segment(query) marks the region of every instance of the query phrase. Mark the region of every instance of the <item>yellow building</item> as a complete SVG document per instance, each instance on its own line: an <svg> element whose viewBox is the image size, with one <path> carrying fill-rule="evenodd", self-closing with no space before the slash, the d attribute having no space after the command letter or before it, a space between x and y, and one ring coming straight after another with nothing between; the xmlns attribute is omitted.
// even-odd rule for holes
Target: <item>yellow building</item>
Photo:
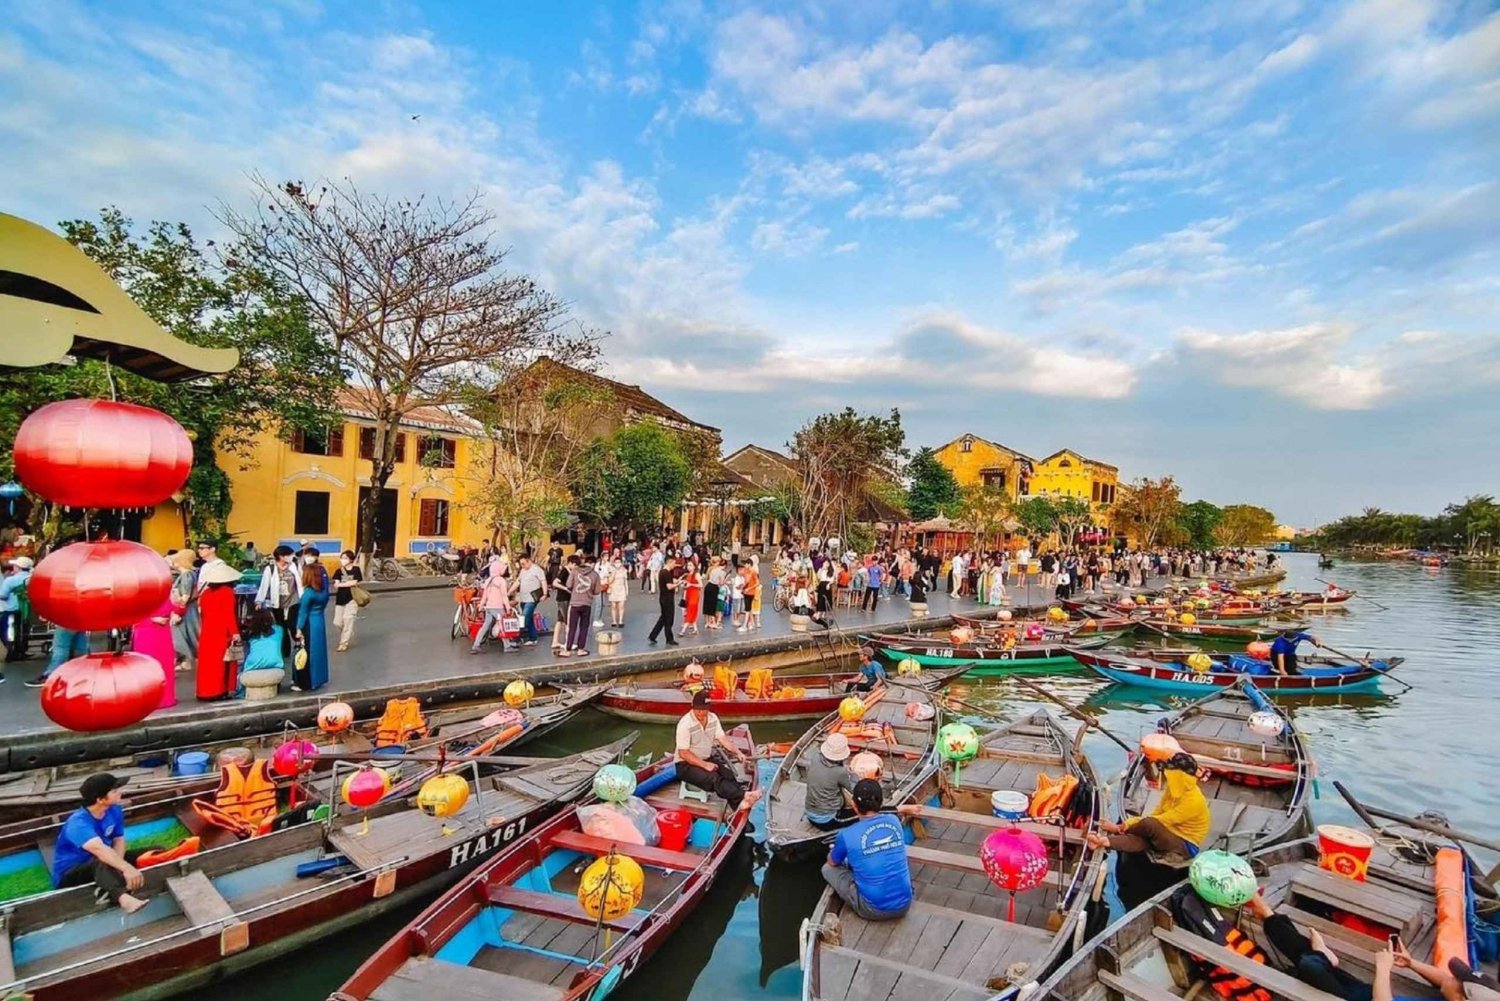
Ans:
<svg viewBox="0 0 1500 1001"><path fill-rule="evenodd" d="M269 433L260 436L245 453L220 453L219 464L229 478L233 505L226 528L239 544L253 543L264 554L280 543L295 546L305 539L327 554L358 548L359 501L370 489L375 422L356 388L344 391L339 404L344 419L325 434L296 433L289 443ZM419 408L400 423L395 471L383 491L377 516L375 547L377 554L402 556L453 545L484 542L491 534L487 526L478 526L464 507L469 471L474 464L489 462L490 446L475 437L478 427L459 415L437 408ZM176 503L168 501L141 522L141 542L161 551L185 545L184 520Z"/></svg>
<svg viewBox="0 0 1500 1001"><path fill-rule="evenodd" d="M1099 526L1108 529L1118 489L1118 470L1115 466L1085 457L1070 449L1062 449L1034 464L1030 484L1032 496L1071 497L1090 502Z"/></svg>
<svg viewBox="0 0 1500 1001"><path fill-rule="evenodd" d="M961 487L981 485L1000 490L1013 500L1026 495L1031 491L1034 460L1022 453L972 434L965 434L934 450L936 460L950 470Z"/></svg>

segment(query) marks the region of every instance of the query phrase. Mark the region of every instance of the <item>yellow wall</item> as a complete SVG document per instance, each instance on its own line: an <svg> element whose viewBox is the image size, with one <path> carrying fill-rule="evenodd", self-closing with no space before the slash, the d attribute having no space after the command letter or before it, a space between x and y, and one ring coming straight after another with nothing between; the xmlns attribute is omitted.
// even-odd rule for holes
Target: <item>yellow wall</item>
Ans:
<svg viewBox="0 0 1500 1001"><path fill-rule="evenodd" d="M1015 454L981 438L972 435L959 438L936 450L934 454L937 460L951 471L961 488L981 484L983 471L997 469L1005 471L1005 493L1014 500L1018 495L1020 476L1019 459ZM964 444L968 442L968 451L964 450Z"/></svg>
<svg viewBox="0 0 1500 1001"><path fill-rule="evenodd" d="M1074 497L1090 502L1098 522L1105 527L1109 526L1111 510L1118 501L1118 473L1114 469L1087 459L1069 450L1064 450L1035 464L1031 478L1031 494L1037 495ZM1114 492L1114 505L1106 499ZM1102 497L1106 500L1096 501L1094 497Z"/></svg>

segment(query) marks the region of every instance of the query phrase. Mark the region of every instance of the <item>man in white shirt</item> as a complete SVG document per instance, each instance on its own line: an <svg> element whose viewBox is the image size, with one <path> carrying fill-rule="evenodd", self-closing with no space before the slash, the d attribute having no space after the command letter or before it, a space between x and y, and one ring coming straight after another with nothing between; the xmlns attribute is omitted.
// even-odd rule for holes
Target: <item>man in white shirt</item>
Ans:
<svg viewBox="0 0 1500 1001"><path fill-rule="evenodd" d="M759 797L759 790L748 794L745 787L739 780L734 767L727 762L726 755L734 757L741 765L747 762L746 755L729 741L717 716L708 710L709 696L705 690L694 694L691 710L680 719L676 728L676 776L691 785L718 795L735 810L748 809Z"/></svg>
<svg viewBox="0 0 1500 1001"><path fill-rule="evenodd" d="M950 597L957 598L962 594L967 566L964 553L956 553L952 559L951 566L952 586L950 592Z"/></svg>
<svg viewBox="0 0 1500 1001"><path fill-rule="evenodd" d="M545 571L528 556L522 555L519 560L520 569L513 587L513 594L520 603L524 635L523 645L531 646L536 644L538 636L536 629L536 607L549 590Z"/></svg>
<svg viewBox="0 0 1500 1001"><path fill-rule="evenodd" d="M1017 551L1014 566L1014 570L1016 578L1016 583L1018 586L1023 583L1026 576L1031 558L1031 553L1029 548L1024 547Z"/></svg>

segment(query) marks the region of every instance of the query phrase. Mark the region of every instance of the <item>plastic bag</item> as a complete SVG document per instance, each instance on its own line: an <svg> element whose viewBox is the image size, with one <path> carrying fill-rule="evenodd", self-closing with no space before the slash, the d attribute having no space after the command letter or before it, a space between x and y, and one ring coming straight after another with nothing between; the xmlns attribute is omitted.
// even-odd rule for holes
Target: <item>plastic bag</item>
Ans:
<svg viewBox="0 0 1500 1001"><path fill-rule="evenodd" d="M660 833L655 810L639 797L632 796L622 804L597 804L579 807L578 812L581 826L585 834L621 844L634 844L656 847L660 842Z"/></svg>

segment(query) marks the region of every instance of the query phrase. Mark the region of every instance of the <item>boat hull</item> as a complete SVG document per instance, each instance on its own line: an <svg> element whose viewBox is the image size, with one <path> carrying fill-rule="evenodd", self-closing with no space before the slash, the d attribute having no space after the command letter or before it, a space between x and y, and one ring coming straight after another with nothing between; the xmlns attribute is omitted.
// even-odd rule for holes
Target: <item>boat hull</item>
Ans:
<svg viewBox="0 0 1500 1001"><path fill-rule="evenodd" d="M1178 670L1169 665L1114 661L1078 650L1074 655L1079 662L1112 682L1179 694L1205 694L1215 689L1231 687L1247 675L1239 672L1192 672ZM1264 691L1288 695L1329 695L1378 692L1382 671L1371 669L1340 674L1298 675L1294 676L1256 675L1251 680Z"/></svg>
<svg viewBox="0 0 1500 1001"><path fill-rule="evenodd" d="M1102 647L1122 635L1124 631L1117 633L1100 633L1091 635L1085 640L1069 645L1058 643L1028 645L1023 643L1009 649L999 644L992 645L979 642L956 644L938 639L898 640L875 638L870 641L880 656L893 663L912 658L924 667L949 667L959 664L967 665L967 675L985 675L1047 673L1077 670L1078 665L1069 649Z"/></svg>

